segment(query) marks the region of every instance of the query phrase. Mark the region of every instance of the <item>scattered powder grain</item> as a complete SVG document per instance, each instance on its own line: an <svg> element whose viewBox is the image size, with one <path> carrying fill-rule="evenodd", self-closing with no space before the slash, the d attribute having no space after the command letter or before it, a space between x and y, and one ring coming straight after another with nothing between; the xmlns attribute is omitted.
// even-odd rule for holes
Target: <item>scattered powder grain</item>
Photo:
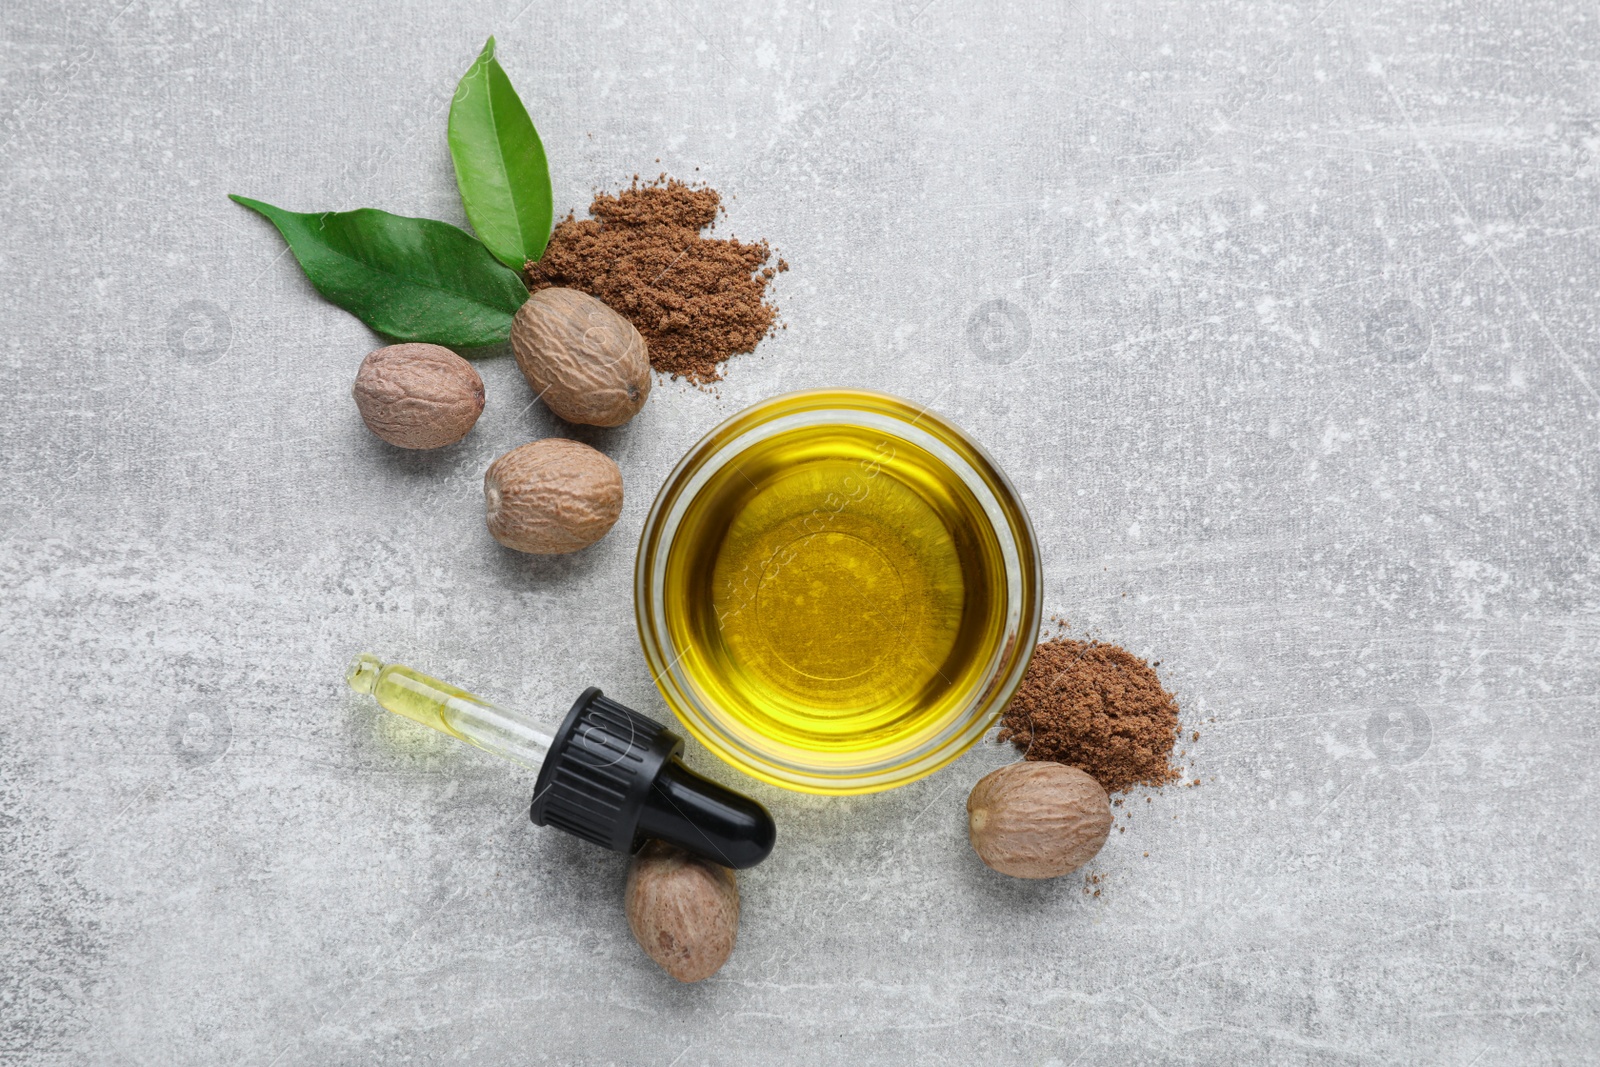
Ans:
<svg viewBox="0 0 1600 1067"><path fill-rule="evenodd" d="M1111 794L1139 785L1161 786L1177 779L1180 773L1171 760L1178 733L1178 708L1174 697L1163 689L1151 665L1119 647L1058 637L1038 645L1020 688L1004 714L999 738L1025 750L1027 760L1050 760L1076 767L1092 776Z"/></svg>
<svg viewBox="0 0 1600 1067"><path fill-rule="evenodd" d="M652 183L634 183L616 195L597 194L590 207L591 219L577 220L571 215L555 228L542 260L526 265L525 279L531 291L558 286L579 289L596 297L633 323L647 342L650 362L656 370L703 385L722 378L723 364L731 355L750 352L774 327L778 310L765 301L767 284L788 265L781 259L770 267L771 250L765 241L752 243L701 236L721 210L721 195L713 189L693 187L662 176Z"/></svg>

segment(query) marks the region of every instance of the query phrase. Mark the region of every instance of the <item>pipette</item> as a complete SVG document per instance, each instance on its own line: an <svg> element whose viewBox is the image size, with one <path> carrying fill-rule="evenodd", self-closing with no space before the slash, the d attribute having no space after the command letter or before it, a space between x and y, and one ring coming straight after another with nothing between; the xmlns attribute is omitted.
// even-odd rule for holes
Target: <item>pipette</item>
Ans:
<svg viewBox="0 0 1600 1067"><path fill-rule="evenodd" d="M363 653L351 662L345 678L351 689L373 696L383 708L538 772L529 816L535 824L554 826L613 851L632 852L648 838L661 839L727 867L748 868L768 857L775 840L775 826L768 812L757 802L694 773L679 760L683 739L657 722L605 697L599 688L585 689L554 733L547 733L537 719L500 707L416 670Z"/></svg>

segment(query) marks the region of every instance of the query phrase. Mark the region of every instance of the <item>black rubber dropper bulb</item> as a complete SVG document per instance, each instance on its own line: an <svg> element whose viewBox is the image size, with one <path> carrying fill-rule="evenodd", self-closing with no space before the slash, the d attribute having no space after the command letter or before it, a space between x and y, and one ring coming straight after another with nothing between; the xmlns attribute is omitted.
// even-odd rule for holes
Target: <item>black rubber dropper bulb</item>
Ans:
<svg viewBox="0 0 1600 1067"><path fill-rule="evenodd" d="M388 710L538 771L530 815L536 825L551 825L614 851L632 852L650 838L666 841L714 862L740 869L756 865L770 854L777 834L772 818L759 803L693 772L680 761L683 739L659 723L605 697L597 687L584 690L553 736L545 733L535 721L414 670L364 653L351 662L346 681L355 690L370 694Z"/></svg>

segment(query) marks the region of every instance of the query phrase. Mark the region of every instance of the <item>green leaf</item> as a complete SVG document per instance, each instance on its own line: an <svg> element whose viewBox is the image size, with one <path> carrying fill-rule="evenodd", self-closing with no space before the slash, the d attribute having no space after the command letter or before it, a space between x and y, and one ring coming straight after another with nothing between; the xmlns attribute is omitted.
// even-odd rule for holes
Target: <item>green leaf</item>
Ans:
<svg viewBox="0 0 1600 1067"><path fill-rule="evenodd" d="M461 79L449 110L448 139L464 209L480 239L501 263L520 271L527 261L540 259L551 233L553 217L552 195L546 157L537 131L505 72L495 58L495 41L490 37L476 61Z"/></svg>
<svg viewBox="0 0 1600 1067"><path fill-rule="evenodd" d="M268 218L282 234L311 282L324 297L353 314L379 333L401 341L418 341L470 348L506 341L514 314L529 295L518 275L502 267L476 239L458 228L439 221L404 217L374 209L300 214L230 193L230 198Z"/></svg>

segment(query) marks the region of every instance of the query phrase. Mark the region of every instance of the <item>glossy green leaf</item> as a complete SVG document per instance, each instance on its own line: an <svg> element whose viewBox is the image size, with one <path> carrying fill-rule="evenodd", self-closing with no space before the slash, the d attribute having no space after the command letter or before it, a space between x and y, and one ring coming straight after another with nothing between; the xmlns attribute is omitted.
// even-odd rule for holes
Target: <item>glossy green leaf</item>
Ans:
<svg viewBox="0 0 1600 1067"><path fill-rule="evenodd" d="M553 217L552 196L546 156L536 129L509 79L496 60L494 38L490 37L476 61L461 79L449 110L448 141L467 218L485 245L504 264L520 271L527 261L540 259L551 233Z"/></svg>
<svg viewBox="0 0 1600 1067"><path fill-rule="evenodd" d="M268 218L282 234L310 281L325 298L352 313L376 331L394 339L472 348L507 340L513 316L529 295L518 275L502 267L480 242L458 228L439 221L404 217L370 208L345 212L297 213L233 194L230 198Z"/></svg>

